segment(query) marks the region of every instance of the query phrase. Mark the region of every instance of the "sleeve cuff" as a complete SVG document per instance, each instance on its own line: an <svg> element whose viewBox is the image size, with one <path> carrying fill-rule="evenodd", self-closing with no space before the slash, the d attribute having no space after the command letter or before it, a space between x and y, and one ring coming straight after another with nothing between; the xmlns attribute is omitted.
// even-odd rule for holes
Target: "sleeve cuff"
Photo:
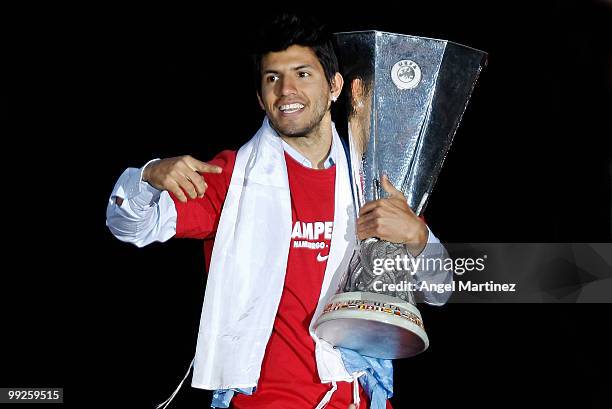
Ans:
<svg viewBox="0 0 612 409"><path fill-rule="evenodd" d="M428 237L426 245L423 250L419 256L425 258L438 258L444 255L444 249L440 241L431 231L427 225L428 233Z"/></svg>
<svg viewBox="0 0 612 409"><path fill-rule="evenodd" d="M161 193L162 192L148 183L142 180L142 175L145 168L152 162L159 160L159 158L148 161L141 169L133 168L126 169L119 179L111 195L111 199L118 197L122 199L131 201L141 207L149 206L158 201Z"/></svg>
<svg viewBox="0 0 612 409"><path fill-rule="evenodd" d="M428 236L426 244L422 251L418 255L414 256L409 250L408 245L405 245L406 250L410 258L414 258L421 257L425 258L434 257L438 257L443 253L439 250L442 246L439 240L431 231L428 226L426 226L428 231Z"/></svg>
<svg viewBox="0 0 612 409"><path fill-rule="evenodd" d="M144 169L150 164L161 159L157 158L149 161L143 166L139 170L137 176L138 176L137 180L131 181L130 186L133 190L134 195L132 197L135 204L142 207L147 206L158 202L160 197L161 191L157 189L147 182L142 180Z"/></svg>

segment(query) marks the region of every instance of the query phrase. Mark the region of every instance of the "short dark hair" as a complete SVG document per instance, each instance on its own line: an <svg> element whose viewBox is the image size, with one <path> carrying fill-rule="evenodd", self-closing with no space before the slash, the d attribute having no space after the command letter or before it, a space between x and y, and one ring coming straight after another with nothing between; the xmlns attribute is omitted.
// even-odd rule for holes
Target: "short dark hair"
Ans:
<svg viewBox="0 0 612 409"><path fill-rule="evenodd" d="M338 60L334 48L332 35L327 28L313 17L284 13L271 19L261 27L254 44L252 54L254 70L254 79L256 88L259 94L261 90L261 62L264 55L270 52L277 52L285 50L294 44L311 48L317 57L323 68L327 81L331 85L334 76L339 70Z"/></svg>

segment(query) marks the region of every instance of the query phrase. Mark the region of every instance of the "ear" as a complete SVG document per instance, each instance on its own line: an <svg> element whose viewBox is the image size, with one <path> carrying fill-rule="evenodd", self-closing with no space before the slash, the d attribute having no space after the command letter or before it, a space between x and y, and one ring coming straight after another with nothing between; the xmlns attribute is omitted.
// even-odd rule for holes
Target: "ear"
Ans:
<svg viewBox="0 0 612 409"><path fill-rule="evenodd" d="M334 76L331 82L331 91L332 97L338 98L342 90L344 82L343 78L341 74L337 72Z"/></svg>
<svg viewBox="0 0 612 409"><path fill-rule="evenodd" d="M364 99L364 91L363 82L361 78L357 77L351 81L351 94L352 98L351 105L356 107L357 101Z"/></svg>
<svg viewBox="0 0 612 409"><path fill-rule="evenodd" d="M265 108L259 92L257 90L256 92L257 98L260 106L262 110L264 110L265 112Z"/></svg>

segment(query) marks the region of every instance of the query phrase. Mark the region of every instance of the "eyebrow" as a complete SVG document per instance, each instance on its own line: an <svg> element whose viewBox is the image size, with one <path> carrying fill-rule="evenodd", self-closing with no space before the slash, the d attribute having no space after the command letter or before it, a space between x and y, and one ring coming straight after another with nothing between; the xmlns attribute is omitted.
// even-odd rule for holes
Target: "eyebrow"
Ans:
<svg viewBox="0 0 612 409"><path fill-rule="evenodd" d="M290 70L297 71L304 69L312 68L312 66L308 64L304 64L293 68ZM263 74L276 74L280 72L276 70L275 70L268 69L263 72Z"/></svg>

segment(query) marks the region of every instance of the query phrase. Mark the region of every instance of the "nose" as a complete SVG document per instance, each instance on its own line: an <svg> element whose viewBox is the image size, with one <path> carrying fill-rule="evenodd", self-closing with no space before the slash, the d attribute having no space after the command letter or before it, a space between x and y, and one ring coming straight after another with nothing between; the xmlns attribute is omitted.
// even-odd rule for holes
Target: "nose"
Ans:
<svg viewBox="0 0 612 409"><path fill-rule="evenodd" d="M282 96L284 96L293 95L297 93L297 86L295 79L290 77L291 76L286 76L281 79L280 91Z"/></svg>

